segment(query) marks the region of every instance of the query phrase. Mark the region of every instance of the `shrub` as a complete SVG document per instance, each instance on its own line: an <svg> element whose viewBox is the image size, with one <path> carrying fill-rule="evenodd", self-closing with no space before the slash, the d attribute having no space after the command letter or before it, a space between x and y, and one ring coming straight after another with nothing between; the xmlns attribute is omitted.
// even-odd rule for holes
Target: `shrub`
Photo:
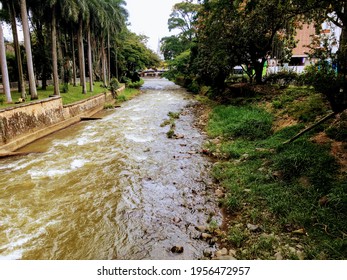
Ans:
<svg viewBox="0 0 347 280"><path fill-rule="evenodd" d="M116 95L116 90L120 88L121 86L121 85L118 80L117 78L113 77L110 82L110 89L112 93L113 98L116 98L117 94Z"/></svg>
<svg viewBox="0 0 347 280"><path fill-rule="evenodd" d="M144 84L144 80L142 79L141 79L138 81L133 82L129 80L126 82L126 86L130 88L134 88L138 89L139 88Z"/></svg>
<svg viewBox="0 0 347 280"><path fill-rule="evenodd" d="M5 101L5 98L2 96L0 96L0 105L3 105Z"/></svg>
<svg viewBox="0 0 347 280"><path fill-rule="evenodd" d="M273 84L277 84L281 86L282 87L288 87L289 85L290 84L297 80L299 76L298 75L296 72L290 71L286 71L284 70L277 73L271 74L266 77L265 81L268 83Z"/></svg>
<svg viewBox="0 0 347 280"><path fill-rule="evenodd" d="M322 61L315 65L309 66L305 69L305 80L308 85L312 85L317 91L325 95L329 101L332 108L334 112L342 112L346 107L343 92L340 92L340 90L343 86L343 77L334 70L329 63L325 61Z"/></svg>

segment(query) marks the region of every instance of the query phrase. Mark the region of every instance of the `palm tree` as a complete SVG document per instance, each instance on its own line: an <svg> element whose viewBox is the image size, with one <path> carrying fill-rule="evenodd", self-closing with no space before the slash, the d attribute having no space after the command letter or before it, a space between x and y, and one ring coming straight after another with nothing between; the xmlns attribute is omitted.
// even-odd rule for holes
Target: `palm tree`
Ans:
<svg viewBox="0 0 347 280"><path fill-rule="evenodd" d="M7 63L6 56L6 52L4 40L3 31L2 25L0 23L0 53L1 69L2 75L3 87L6 98L6 102L8 103L12 103L12 99L11 95L9 78L8 73ZM2 8L2 4L0 3L1 4L1 8Z"/></svg>
<svg viewBox="0 0 347 280"><path fill-rule="evenodd" d="M87 93L86 85L85 70L85 56L84 52L83 35L83 20L82 15L79 20L78 39L79 60L80 76L80 84L82 87L82 93L85 94Z"/></svg>
<svg viewBox="0 0 347 280"><path fill-rule="evenodd" d="M21 52L18 37L18 33L16 21L17 15L16 9L14 1L7 1L7 7L9 11L9 13L11 24L15 54L17 64L18 72L18 90L21 94L21 98L25 99L26 97L25 81L24 77L22 61Z"/></svg>
<svg viewBox="0 0 347 280"><path fill-rule="evenodd" d="M36 89L35 76L34 72L32 54L31 47L31 43L29 29L29 24L28 20L27 9L26 0L20 0L21 15L23 30L24 41L27 59L28 74L29 82L29 88L32 100L37 99L38 99L37 91Z"/></svg>
<svg viewBox="0 0 347 280"><path fill-rule="evenodd" d="M55 95L59 96L60 95L59 82L58 67L57 48L57 41L56 22L56 4L53 4L51 8L52 14L51 31L52 51L53 74L54 94Z"/></svg>

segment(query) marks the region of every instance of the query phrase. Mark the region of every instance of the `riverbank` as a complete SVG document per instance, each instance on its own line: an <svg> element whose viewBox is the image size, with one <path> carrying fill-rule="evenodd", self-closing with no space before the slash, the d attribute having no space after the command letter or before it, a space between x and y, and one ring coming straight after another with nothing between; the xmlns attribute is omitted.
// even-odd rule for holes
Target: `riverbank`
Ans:
<svg viewBox="0 0 347 280"><path fill-rule="evenodd" d="M7 108L0 110L0 130L1 134L0 143L0 152L2 156L8 154L38 139L78 122L83 118L89 117L103 109L106 103L114 103L115 101L110 92L106 92L69 104L63 104L63 98L60 96L48 98ZM124 86L116 91L120 92L124 91Z"/></svg>
<svg viewBox="0 0 347 280"><path fill-rule="evenodd" d="M210 138L202 151L213 158L215 162L212 173L217 186L215 191L226 214L224 224L215 232L219 239L220 248L225 247L224 253L232 251L237 259L346 259L346 236L347 226L346 153L347 145L340 136L346 129L345 114L341 114L338 119L322 125L315 130L292 143L287 145L282 144L311 123L328 112L328 106L319 94L305 88L289 88L281 92L255 91L253 95L243 98L230 99L227 104L221 105L200 97L201 101L206 101L198 111L198 124L203 127Z"/></svg>

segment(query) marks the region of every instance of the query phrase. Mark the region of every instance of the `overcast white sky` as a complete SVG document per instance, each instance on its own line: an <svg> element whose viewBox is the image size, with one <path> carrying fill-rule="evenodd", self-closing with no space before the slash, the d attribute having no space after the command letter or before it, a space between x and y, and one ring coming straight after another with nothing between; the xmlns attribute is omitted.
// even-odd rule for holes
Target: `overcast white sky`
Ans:
<svg viewBox="0 0 347 280"><path fill-rule="evenodd" d="M169 32L167 24L168 18L172 11L172 7L177 3L184 1L182 0L124 0L127 4L125 8L126 8L129 14L128 22L130 23L129 29L133 32L137 34L141 34L145 35L149 37L148 45L152 50L156 52L158 47L158 42L162 37L169 36L176 33L173 31ZM4 37L12 40L12 35L8 25L3 24L4 28ZM18 27L21 29L21 26Z"/></svg>
<svg viewBox="0 0 347 280"><path fill-rule="evenodd" d="M169 36L176 33L173 32L175 31L169 32L167 24L168 18L172 11L172 7L177 3L184 1L182 0L125 0L127 4L126 9L128 10L129 16L128 20L130 24L129 29L133 32L137 34L141 34L145 35L149 37L148 45L152 50L156 52L158 47L158 42L162 37Z"/></svg>

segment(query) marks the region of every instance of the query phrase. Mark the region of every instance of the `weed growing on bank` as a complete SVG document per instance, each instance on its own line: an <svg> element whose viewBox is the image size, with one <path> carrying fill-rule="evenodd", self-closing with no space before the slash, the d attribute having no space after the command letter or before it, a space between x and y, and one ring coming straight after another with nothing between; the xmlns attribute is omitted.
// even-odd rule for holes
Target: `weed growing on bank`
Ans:
<svg viewBox="0 0 347 280"><path fill-rule="evenodd" d="M330 154L330 145L320 145L310 141L313 133L306 135L290 144L284 145L282 143L294 136L304 127L303 121L312 120L316 106L309 103L302 104L295 98L284 97L281 101L281 109L290 111L293 107L302 108L307 118L301 118L301 123L284 127L276 131L272 129L278 111L270 113L253 103L240 106L218 106L213 109L207 127L210 138L205 148L218 160L213 169L213 177L227 191L222 203L231 216L226 242L237 250L237 257L243 259L347 259L347 174L341 173L337 160ZM315 104L323 104L324 100L316 100L315 93L309 93L305 100L313 99ZM303 93L293 92L297 97Z"/></svg>

